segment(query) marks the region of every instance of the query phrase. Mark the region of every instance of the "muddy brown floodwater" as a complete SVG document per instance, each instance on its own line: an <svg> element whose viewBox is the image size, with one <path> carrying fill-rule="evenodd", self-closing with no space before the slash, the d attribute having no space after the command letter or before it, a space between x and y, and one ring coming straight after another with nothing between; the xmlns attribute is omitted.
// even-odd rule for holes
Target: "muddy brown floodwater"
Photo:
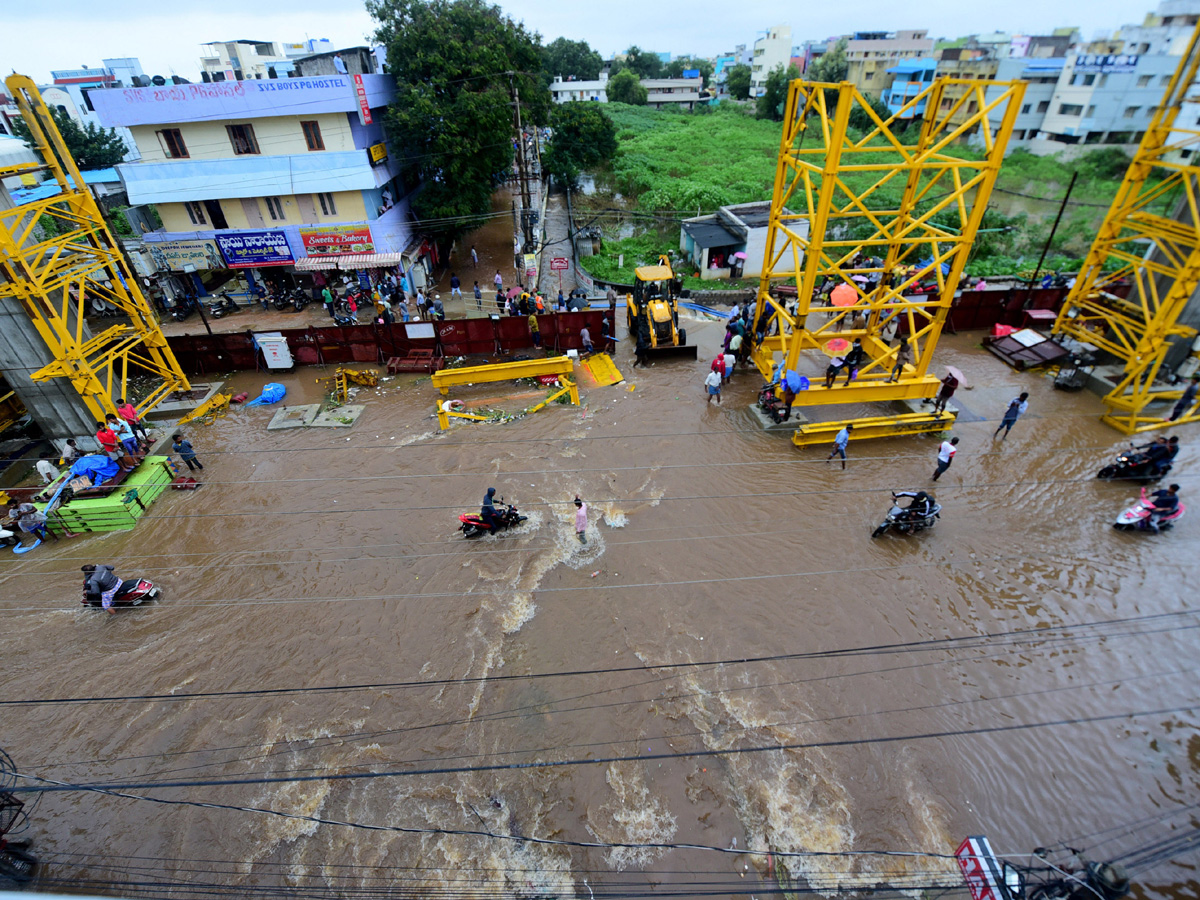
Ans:
<svg viewBox="0 0 1200 900"><path fill-rule="evenodd" d="M951 852L965 834L987 834L998 852L1016 854L1064 841L1105 859L1195 827L1200 765L1196 704L1196 520L1158 537L1117 533L1109 525L1136 489L1092 478L1124 440L1099 422L1096 397L1055 392L1046 378L1017 374L977 349L974 334L946 339L939 360L959 366L976 387L960 391L959 456L936 490L945 508L938 528L916 538L870 539L894 488L929 487L937 440L919 437L852 443L846 472L752 422L757 377L737 374L720 407L705 405L701 381L721 326L689 322L702 359L631 371L628 341L617 356L628 383L584 388L586 408L555 406L517 422L437 431L429 382L402 376L359 394L368 409L352 429L266 432L271 408L237 410L212 426L187 429L205 468L202 491L164 494L133 532L70 539L3 562L1 700L218 692L217 697L4 706L2 744L26 774L73 783L114 784L275 777L317 780L128 790L131 795L279 811L301 819L84 792L48 793L34 812L34 845L46 864L39 887L178 897L305 888L315 894L411 889L415 895L562 897L657 892L763 894L784 874L820 887L955 880L947 858L842 854L854 851ZM78 606L79 565L104 560L162 585L162 602L110 617ZM469 543L455 530L457 513L475 510L490 485L530 515L518 531ZM1197 897L1194 857L1136 872L1139 897ZM1027 388L1031 409L1002 443L991 436L1007 400ZM315 369L284 377L291 403L319 398ZM1186 431L1177 470L1186 499L1196 487L1193 436ZM578 492L592 508L586 547L575 540L571 500ZM495 385L474 394L519 409L528 390ZM776 854L774 858L645 844L733 846ZM254 392L265 379L241 372L231 386ZM578 759L559 768L505 766Z"/></svg>

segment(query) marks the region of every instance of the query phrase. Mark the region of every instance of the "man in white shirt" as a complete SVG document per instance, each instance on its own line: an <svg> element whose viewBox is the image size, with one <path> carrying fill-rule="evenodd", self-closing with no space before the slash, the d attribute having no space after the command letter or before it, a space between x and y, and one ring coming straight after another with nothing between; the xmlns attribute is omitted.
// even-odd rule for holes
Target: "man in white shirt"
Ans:
<svg viewBox="0 0 1200 900"><path fill-rule="evenodd" d="M336 70L339 74L347 74L347 68L339 53L334 56L333 62Z"/></svg>
<svg viewBox="0 0 1200 900"><path fill-rule="evenodd" d="M957 451L956 446L959 442L959 437L954 437L949 440L943 441L940 446L938 453L938 459L936 471L933 475L932 480L937 481L940 477L950 466Z"/></svg>
<svg viewBox="0 0 1200 900"><path fill-rule="evenodd" d="M60 475L59 470L50 462L48 457L43 455L36 464L36 469L43 479L43 484L48 484L57 479Z"/></svg>
<svg viewBox="0 0 1200 900"><path fill-rule="evenodd" d="M721 390L722 378L719 372L714 369L709 372L704 381L707 395L706 405L710 403L715 395L719 406L721 403Z"/></svg>

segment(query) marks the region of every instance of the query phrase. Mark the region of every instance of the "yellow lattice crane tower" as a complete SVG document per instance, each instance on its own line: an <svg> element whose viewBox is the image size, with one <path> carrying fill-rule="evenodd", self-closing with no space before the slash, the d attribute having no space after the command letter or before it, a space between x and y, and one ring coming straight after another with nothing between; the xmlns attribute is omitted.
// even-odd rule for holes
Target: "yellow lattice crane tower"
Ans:
<svg viewBox="0 0 1200 900"><path fill-rule="evenodd" d="M1199 25L1167 88L1074 284L1057 318L1054 331L1091 344L1114 355L1123 365L1121 376L1103 400L1108 409L1102 420L1128 435L1162 426L1162 409L1151 415L1146 411L1154 403L1178 401L1183 391L1162 381L1168 356L1179 343L1194 341L1198 331L1178 321L1200 284L1200 131L1178 120L1185 103L1197 103L1188 97L1196 82L1200 60ZM1200 422L1200 411L1195 404L1175 422ZM1187 150L1189 159L1172 158Z"/></svg>
<svg viewBox="0 0 1200 900"><path fill-rule="evenodd" d="M793 80L788 94L770 214L766 253L757 296L755 331L766 335L754 348L752 359L765 378L772 381L781 367L811 379L812 386L796 395L794 406L836 405L918 400L935 395L940 379L930 371L931 360L994 183L1024 92L1024 82L937 79L890 117L882 120L852 83L822 84ZM954 419L916 408L905 413L800 425L793 439L798 446L831 439L834 432L851 422L855 438L944 430ZM822 377L829 357L844 355L860 339L865 356L852 383L843 385L850 373L842 372L835 387L825 387ZM794 277L799 296L795 315L771 291L773 283ZM884 337L896 330L907 337L912 359L893 381L898 346ZM957 152L961 139L979 129L983 155ZM851 113L857 109L869 116L870 130L861 137L849 127ZM936 293L916 295L917 286L929 280L936 284ZM820 306L832 284L838 306Z"/></svg>
<svg viewBox="0 0 1200 900"><path fill-rule="evenodd" d="M0 211L0 302L16 300L27 314L54 360L31 375L33 382L67 378L95 420L116 412L114 400L124 396L130 374L148 375L152 383L137 405L143 415L173 392L190 388L150 308L36 87L28 77L13 74L5 83L30 131L41 162L0 167L0 178L46 169L62 190L58 195ZM130 323L114 325L91 337L86 333L83 312L88 299L100 299L120 309ZM54 222L60 233L39 241L34 230L44 216Z"/></svg>

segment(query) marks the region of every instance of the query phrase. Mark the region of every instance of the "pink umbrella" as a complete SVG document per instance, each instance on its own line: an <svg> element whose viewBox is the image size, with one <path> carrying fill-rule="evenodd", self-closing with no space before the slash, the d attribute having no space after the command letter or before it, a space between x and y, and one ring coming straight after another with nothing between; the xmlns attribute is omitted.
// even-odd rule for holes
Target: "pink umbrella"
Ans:
<svg viewBox="0 0 1200 900"><path fill-rule="evenodd" d="M745 252L740 251L733 254L733 257L736 259L745 260L747 257Z"/></svg>
<svg viewBox="0 0 1200 900"><path fill-rule="evenodd" d="M949 374L953 376L963 388L969 388L970 386L962 371L956 367L951 365L946 365L945 368Z"/></svg>
<svg viewBox="0 0 1200 900"><path fill-rule="evenodd" d="M840 307L848 307L853 306L859 301L859 294L851 285L844 283L834 288L831 293L831 300L833 306Z"/></svg>
<svg viewBox="0 0 1200 900"><path fill-rule="evenodd" d="M826 342L822 349L827 355L834 356L844 353L850 347L850 342L843 338L833 338Z"/></svg>

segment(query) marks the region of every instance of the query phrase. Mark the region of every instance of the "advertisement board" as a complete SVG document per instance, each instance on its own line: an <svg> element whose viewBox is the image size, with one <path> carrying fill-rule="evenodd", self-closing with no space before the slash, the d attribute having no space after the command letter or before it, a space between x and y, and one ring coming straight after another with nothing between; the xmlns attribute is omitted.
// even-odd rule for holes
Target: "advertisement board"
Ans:
<svg viewBox="0 0 1200 900"><path fill-rule="evenodd" d="M351 226L335 226L316 228L300 228L300 234L307 256L339 256L364 253L374 253L375 249L369 227L365 224Z"/></svg>
<svg viewBox="0 0 1200 900"><path fill-rule="evenodd" d="M388 160L388 152L386 143L382 142L371 145L368 149L370 164L376 166L383 164Z"/></svg>
<svg viewBox="0 0 1200 900"><path fill-rule="evenodd" d="M249 231L217 236L216 240L229 268L291 265L294 260L283 231Z"/></svg>
<svg viewBox="0 0 1200 900"><path fill-rule="evenodd" d="M371 125L373 121L369 103L362 76L361 74L353 74L354 92L359 108L360 123L363 125Z"/></svg>
<svg viewBox="0 0 1200 900"><path fill-rule="evenodd" d="M223 269L227 267L214 240L197 240L193 241L145 242L144 246L151 255L159 271L183 271L185 265L191 265L196 270L206 270Z"/></svg>
<svg viewBox="0 0 1200 900"><path fill-rule="evenodd" d="M1139 56L1126 54L1106 55L1089 54L1076 56L1073 72L1085 74L1126 74L1136 72Z"/></svg>

